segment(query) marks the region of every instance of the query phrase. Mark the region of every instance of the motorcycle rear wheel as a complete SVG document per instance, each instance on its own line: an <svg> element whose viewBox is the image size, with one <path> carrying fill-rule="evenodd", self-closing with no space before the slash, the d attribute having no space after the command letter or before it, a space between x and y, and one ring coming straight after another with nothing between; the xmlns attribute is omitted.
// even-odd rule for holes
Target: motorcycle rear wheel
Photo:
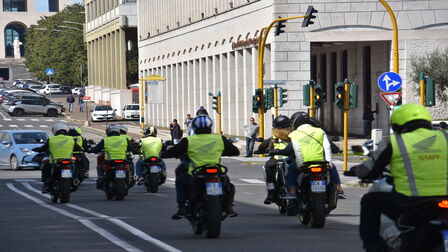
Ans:
<svg viewBox="0 0 448 252"><path fill-rule="evenodd" d="M160 174L158 173L151 173L148 177L148 184L147 191L151 193L157 193L158 191L160 176Z"/></svg>
<svg viewBox="0 0 448 252"><path fill-rule="evenodd" d="M207 238L219 238L221 229L222 211L221 201L220 197L212 196L207 196L206 199L206 208L205 225L206 229L205 231Z"/></svg>
<svg viewBox="0 0 448 252"><path fill-rule="evenodd" d="M60 179L59 182L60 198L60 202L63 203L68 203L70 200L71 184L71 180L69 179Z"/></svg>
<svg viewBox="0 0 448 252"><path fill-rule="evenodd" d="M120 201L124 199L124 198L127 194L127 188L125 180L121 179L116 179L115 182L115 200Z"/></svg>
<svg viewBox="0 0 448 252"><path fill-rule="evenodd" d="M311 207L312 209L310 221L313 228L321 228L325 225L326 211L325 205L326 201L326 197L313 197L311 200Z"/></svg>

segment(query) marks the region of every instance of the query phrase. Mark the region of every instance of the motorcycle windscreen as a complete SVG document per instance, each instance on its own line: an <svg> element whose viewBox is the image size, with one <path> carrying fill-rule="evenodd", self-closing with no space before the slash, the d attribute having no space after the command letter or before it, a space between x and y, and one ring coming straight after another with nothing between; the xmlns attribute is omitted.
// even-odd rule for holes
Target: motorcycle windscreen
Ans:
<svg viewBox="0 0 448 252"><path fill-rule="evenodd" d="M126 170L115 170L115 177L118 178L125 178L126 176Z"/></svg>
<svg viewBox="0 0 448 252"><path fill-rule="evenodd" d="M322 180L311 180L311 191L314 192L326 192L326 181Z"/></svg>
<svg viewBox="0 0 448 252"><path fill-rule="evenodd" d="M61 177L64 178L72 178L72 173L73 173L71 169L61 169Z"/></svg>
<svg viewBox="0 0 448 252"><path fill-rule="evenodd" d="M220 182L207 182L206 185L206 189L207 195L222 195L222 183Z"/></svg>

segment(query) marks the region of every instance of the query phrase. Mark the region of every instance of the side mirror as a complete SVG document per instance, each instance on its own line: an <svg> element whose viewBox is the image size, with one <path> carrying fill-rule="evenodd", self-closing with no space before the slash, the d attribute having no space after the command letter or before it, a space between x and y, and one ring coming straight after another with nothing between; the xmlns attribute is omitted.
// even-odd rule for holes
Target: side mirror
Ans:
<svg viewBox="0 0 448 252"><path fill-rule="evenodd" d="M3 141L2 144L8 146L6 145L10 145L10 142L8 141Z"/></svg>
<svg viewBox="0 0 448 252"><path fill-rule="evenodd" d="M170 140L166 140L165 142L164 140L164 144L167 146L174 146L174 145L173 141Z"/></svg>
<svg viewBox="0 0 448 252"><path fill-rule="evenodd" d="M118 109L114 109L114 112L118 111L116 110Z"/></svg>
<svg viewBox="0 0 448 252"><path fill-rule="evenodd" d="M96 143L91 139L90 139L86 142L89 144L93 145Z"/></svg>
<svg viewBox="0 0 448 252"><path fill-rule="evenodd" d="M240 141L240 138L236 137L233 137L228 139L230 141L228 142L235 143L236 143Z"/></svg>

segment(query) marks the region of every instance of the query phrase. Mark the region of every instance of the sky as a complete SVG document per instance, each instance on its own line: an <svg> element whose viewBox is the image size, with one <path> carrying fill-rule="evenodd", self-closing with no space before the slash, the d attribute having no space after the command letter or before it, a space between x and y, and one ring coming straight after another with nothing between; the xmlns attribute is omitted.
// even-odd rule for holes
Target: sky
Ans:
<svg viewBox="0 0 448 252"><path fill-rule="evenodd" d="M49 0L34 0L36 3L36 11L39 12L48 12L49 5L48 4ZM71 0L72 5L73 4L77 3L81 3L83 1L81 0Z"/></svg>

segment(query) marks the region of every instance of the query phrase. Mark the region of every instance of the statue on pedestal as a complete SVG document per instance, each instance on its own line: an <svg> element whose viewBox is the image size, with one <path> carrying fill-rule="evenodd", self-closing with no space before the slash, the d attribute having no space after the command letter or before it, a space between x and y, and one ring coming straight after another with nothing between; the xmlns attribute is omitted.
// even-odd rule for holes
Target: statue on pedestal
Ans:
<svg viewBox="0 0 448 252"><path fill-rule="evenodd" d="M16 36L13 42L14 56L14 58L19 59L21 58L20 47L23 43L19 41L19 38L17 37Z"/></svg>

